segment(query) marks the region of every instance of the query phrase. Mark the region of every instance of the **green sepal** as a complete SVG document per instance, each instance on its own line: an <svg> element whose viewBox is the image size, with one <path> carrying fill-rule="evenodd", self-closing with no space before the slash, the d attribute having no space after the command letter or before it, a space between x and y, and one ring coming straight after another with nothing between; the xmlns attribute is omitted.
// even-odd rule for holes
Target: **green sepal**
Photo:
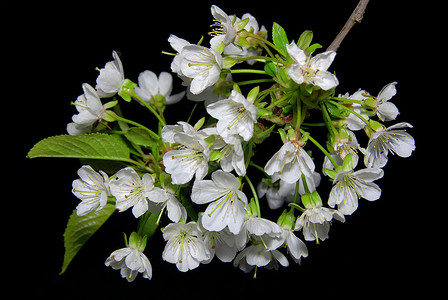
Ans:
<svg viewBox="0 0 448 300"><path fill-rule="evenodd" d="M235 59L228 57L224 57L223 60L223 69L229 69L235 65L235 64L239 62L237 61L239 60Z"/></svg>
<svg viewBox="0 0 448 300"><path fill-rule="evenodd" d="M210 159L208 160L213 161L218 161L225 155L221 152L216 150L211 150L210 153Z"/></svg>
<svg viewBox="0 0 448 300"><path fill-rule="evenodd" d="M270 61L269 61L265 63L264 70L266 73L272 77L276 77L277 75L277 66L274 62Z"/></svg>
<svg viewBox="0 0 448 300"><path fill-rule="evenodd" d="M118 92L119 96L121 96L125 101L130 102L132 99L132 95L133 97L135 87L137 87L137 84L128 79L125 79L122 84L121 87Z"/></svg>

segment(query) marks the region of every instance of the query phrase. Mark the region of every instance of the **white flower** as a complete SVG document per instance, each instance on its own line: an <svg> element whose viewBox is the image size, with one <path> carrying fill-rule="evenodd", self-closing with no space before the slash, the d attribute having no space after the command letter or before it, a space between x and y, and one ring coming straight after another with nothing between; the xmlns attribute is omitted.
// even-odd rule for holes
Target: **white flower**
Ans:
<svg viewBox="0 0 448 300"><path fill-rule="evenodd" d="M117 178L110 181L110 189L112 194L116 199L116 208L121 212L126 210L131 207L133 207L132 212L135 217L138 218L148 210L148 203L147 199L154 185L154 178L148 173L144 174L142 179L132 167L126 167L116 173Z"/></svg>
<svg viewBox="0 0 448 300"><path fill-rule="evenodd" d="M265 195L270 209L278 209L284 205L285 201L289 203L293 201L297 182L293 183L289 183L285 181L280 179L280 183L279 187L275 186L270 187L265 183L263 181L258 184L257 189L258 196L261 198ZM311 192L315 190L317 186L319 186L321 178L321 174L314 172L311 177L306 178L307 187ZM302 176L298 181L299 185L299 195L305 194L305 190ZM277 182L278 176L275 172L271 182Z"/></svg>
<svg viewBox="0 0 448 300"><path fill-rule="evenodd" d="M359 158L358 153L357 155L357 150L364 151L360 146L357 141L355 134L349 130L345 130L345 133L340 132L339 136L335 136L333 144L333 148L335 152L330 153L331 157L334 159L337 164L342 165L343 162L346 156L350 154L352 159L353 168L357 166ZM333 170L334 167L330 160L325 156L323 165L323 169L329 169Z"/></svg>
<svg viewBox="0 0 448 300"><path fill-rule="evenodd" d="M412 128L413 126L408 123L402 122L376 132L372 134L365 152L364 163L366 167L374 167L381 168L385 166L388 160L387 156L390 151L401 157L409 157L415 149L415 140L405 129L395 130L399 128Z"/></svg>
<svg viewBox="0 0 448 300"><path fill-rule="evenodd" d="M283 244L287 247L288 251L295 261L298 262L300 261L301 257L307 257L308 255L308 250L305 243L299 238L294 234L293 230L285 228L283 228L283 233L282 231L281 240Z"/></svg>
<svg viewBox="0 0 448 300"><path fill-rule="evenodd" d="M235 138L232 143L227 144L220 150L223 154L223 156L220 160L220 165L223 171L228 172L235 170L239 176L243 176L246 174L246 170L244 158L244 153L242 147L240 138Z"/></svg>
<svg viewBox="0 0 448 300"><path fill-rule="evenodd" d="M140 96L143 100L149 104L151 99L159 95L164 97L167 105L175 104L181 100L184 96L186 92L182 92L171 96L172 87L173 89L172 83L173 79L171 74L166 72L160 72L158 79L154 72L147 70L139 74L138 81L138 85L135 89L136 94Z"/></svg>
<svg viewBox="0 0 448 300"><path fill-rule="evenodd" d="M352 170L344 170L336 174L333 183L334 185L330 193L328 204L331 208L338 204L338 210L345 215L350 215L358 208L358 198L363 198L367 200L372 201L379 199L381 192L380 187L371 181L382 178L384 173L380 168L366 168L355 172Z"/></svg>
<svg viewBox="0 0 448 300"><path fill-rule="evenodd" d="M268 236L274 238L278 238L282 233L282 228L277 224L269 220L255 216L257 215L246 214L244 223L239 234L235 236L235 244L238 250L242 250L252 235L253 236L259 237L261 236L265 237Z"/></svg>
<svg viewBox="0 0 448 300"><path fill-rule="evenodd" d="M237 250L235 243L235 236L226 228L223 230L218 232L212 231L207 231L202 225L202 218L205 214L200 214L198 221L200 228L203 233L204 242L211 255L208 261L202 263L207 263L211 261L215 255L223 262L229 262L233 260L236 256Z"/></svg>
<svg viewBox="0 0 448 300"><path fill-rule="evenodd" d="M98 92L98 95L102 98L106 98L111 97L117 93L120 89L124 80L124 73L122 63L116 51L113 51L112 55L114 60L107 63L104 68L100 69L100 73L96 80L97 84L96 88Z"/></svg>
<svg viewBox="0 0 448 300"><path fill-rule="evenodd" d="M208 171L208 163L210 156L210 151L207 144L204 140L207 136L201 132L197 132L189 124L182 122L182 126L176 125L167 125L162 130L162 137L165 142L176 143L183 145L179 149L168 151L163 157L163 162L167 173L171 174L172 183L177 185L187 183L196 175L196 180L203 179Z"/></svg>
<svg viewBox="0 0 448 300"><path fill-rule="evenodd" d="M84 165L77 172L80 178L73 181L72 186L73 188L72 193L81 200L78 206L76 207L78 216L83 216L93 211L100 211L107 203L108 196L110 195L109 188L109 179L106 173L99 170L100 174L95 171L88 165Z"/></svg>
<svg viewBox="0 0 448 300"><path fill-rule="evenodd" d="M337 210L328 208L322 206L322 201L316 191L311 194L307 194L307 197L302 196L302 202L306 209L299 218L297 218L294 231L302 230L306 241L311 241L316 240L319 244L319 239L323 241L328 238L328 234L330 227L330 221L334 218L342 222L345 221L344 215Z"/></svg>
<svg viewBox="0 0 448 300"><path fill-rule="evenodd" d="M186 221L187 215L186 209L183 206L175 196L171 190L165 188L163 189L155 187L151 191L148 195L148 199L152 202L167 208L168 214L169 219L174 222L179 222L181 219Z"/></svg>
<svg viewBox="0 0 448 300"><path fill-rule="evenodd" d="M267 163L264 169L268 175L278 174L281 179L289 183L296 183L300 178L303 173L306 177L311 177L314 171L315 167L313 160L311 158L303 148L295 143L289 141L283 145L278 152L274 154L272 158Z"/></svg>
<svg viewBox="0 0 448 300"><path fill-rule="evenodd" d="M90 131L93 124L97 121L102 119L105 110L97 93L89 84L85 83L82 86L84 93L83 95L80 95L74 103L79 113L72 116L73 123L69 123L67 126L67 132L71 135L82 134Z"/></svg>
<svg viewBox="0 0 448 300"><path fill-rule="evenodd" d="M230 173L218 170L211 174L212 180L197 180L193 185L191 197L192 201L197 204L202 204L211 202L203 214L202 219L202 224L205 229L211 231L220 231L227 227L234 234L238 234L240 231L245 218L245 208L247 204L247 199L244 193L238 189L239 183L238 179Z"/></svg>
<svg viewBox="0 0 448 300"><path fill-rule="evenodd" d="M138 273L142 273L143 277L148 279L152 279L152 267L147 257L142 253L146 245L146 238L143 242L139 241L136 242L132 241L132 234L131 236L129 245L125 248L120 249L113 252L111 254L106 260L105 265L111 267L116 270L120 269L120 272L123 278L126 278L128 282L134 281Z"/></svg>
<svg viewBox="0 0 448 300"><path fill-rule="evenodd" d="M239 268L245 272L249 272L254 266L261 267L265 267L269 269L278 269L279 263L285 267L289 266L289 263L287 259L280 251L275 250L283 244L283 240L280 238L273 238L269 236L264 236L262 237L255 237L252 245L249 246L239 253L235 258L233 264L235 267L239 266Z"/></svg>
<svg viewBox="0 0 448 300"><path fill-rule="evenodd" d="M388 101L396 94L396 90L395 86L398 82L392 82L385 86L380 92L377 98L375 103L376 107L376 111L378 118L382 121L386 121L395 120L399 112L396 106L392 103Z"/></svg>
<svg viewBox="0 0 448 300"><path fill-rule="evenodd" d="M230 18L224 11L215 5L211 5L211 12L214 18L215 22L211 27L215 27L210 34L214 37L210 40L210 44L213 50L223 41L225 46L226 46L235 41L236 35L236 31Z"/></svg>
<svg viewBox="0 0 448 300"><path fill-rule="evenodd" d="M202 234L196 222L190 222L186 224L176 223L171 223L164 228L163 237L167 243L162 254L162 258L166 261L176 264L178 269L183 272L194 269L202 262L209 260L211 254L207 248L203 240Z"/></svg>
<svg viewBox="0 0 448 300"><path fill-rule="evenodd" d="M257 107L251 103L241 94L234 90L232 90L231 95L227 98L207 106L207 111L210 115L218 120L217 127L218 133L227 143L231 143L234 139L233 135L240 135L245 141L249 141L252 138L257 117Z"/></svg>
<svg viewBox="0 0 448 300"><path fill-rule="evenodd" d="M366 123L357 116L355 114L351 113L350 115L346 117L345 121L349 129L355 131L363 129L365 127ZM368 93L367 92L363 90L359 90L356 92L351 96L350 97L348 93L344 95L340 95L339 97L341 97L353 100L364 100L368 98L369 97L363 96ZM355 112L359 114L367 120L369 120L369 116L361 112L362 105L358 103L352 103L352 108Z"/></svg>
<svg viewBox="0 0 448 300"><path fill-rule="evenodd" d="M294 62L288 71L288 74L292 80L299 84L305 83L319 86L322 90L329 90L335 88L339 83L335 75L327 71L327 70L333 61L336 55L336 51L327 51L319 54L313 57L308 57L302 49L300 49L294 42L286 46L286 48L288 53L294 61Z"/></svg>
<svg viewBox="0 0 448 300"><path fill-rule="evenodd" d="M177 72L186 77L191 78L190 89L191 93L196 94L203 92L206 88L211 86L217 82L221 72L223 61L222 57L219 53L212 49L197 45L189 45L183 47L181 52L180 57L177 61L179 70Z"/></svg>
<svg viewBox="0 0 448 300"><path fill-rule="evenodd" d="M242 46L238 43L240 38L237 34L234 42L227 45L224 49L223 53L226 54L238 55L249 56L257 56L261 55L262 51L262 47L260 43L257 39L251 38L245 39L246 44L248 41L250 45ZM238 31L245 30L253 34L261 37L265 37L267 33L266 27L262 26L260 28L258 23L255 17L248 13L245 13L240 20L237 16L233 22L234 28ZM242 29L240 21L244 24L244 19L248 19L247 23ZM247 64L253 65L255 62L255 60L247 60Z"/></svg>

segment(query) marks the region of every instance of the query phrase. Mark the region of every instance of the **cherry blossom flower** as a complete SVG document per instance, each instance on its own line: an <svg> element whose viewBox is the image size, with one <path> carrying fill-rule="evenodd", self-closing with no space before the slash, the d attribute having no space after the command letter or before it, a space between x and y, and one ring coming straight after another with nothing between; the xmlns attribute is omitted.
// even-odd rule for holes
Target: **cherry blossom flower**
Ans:
<svg viewBox="0 0 448 300"><path fill-rule="evenodd" d="M387 128L383 128L373 133L369 140L368 145L365 151L364 163L366 167L372 167L381 168L385 166L388 160L387 156L390 150L394 154L396 154L401 157L409 157L415 149L415 139L404 129L399 128L413 128L411 124L405 122L401 122Z"/></svg>
<svg viewBox="0 0 448 300"><path fill-rule="evenodd" d="M320 238L322 241L328 238L328 234L330 227L330 221L334 218L342 222L345 221L344 215L337 210L323 207L321 198L316 191L310 194L306 194L302 195L302 202L306 209L296 221L294 231L302 230L305 240L310 241L316 240L318 244Z"/></svg>
<svg viewBox="0 0 448 300"><path fill-rule="evenodd" d="M190 91L194 94L199 94L209 87L216 83L218 80L221 72L223 61L222 57L219 53L212 49L197 45L188 45L183 47L180 53L180 57L177 61L178 65L178 74L192 79L190 83Z"/></svg>
<svg viewBox="0 0 448 300"><path fill-rule="evenodd" d="M167 105L171 105L176 103L180 101L184 96L186 92L182 92L171 96L172 87L172 83L173 79L171 74L166 72L161 72L158 78L154 72L147 70L139 74L138 81L138 85L135 89L136 94L149 104L157 103L159 101L158 97L163 97L164 101L163 102Z"/></svg>
<svg viewBox="0 0 448 300"><path fill-rule="evenodd" d="M80 95L74 103L79 113L72 117L73 122L67 125L67 132L71 135L75 135L90 132L93 124L98 121L102 119L105 109L95 89L85 82L82 86L84 93L83 95Z"/></svg>
<svg viewBox="0 0 448 300"><path fill-rule="evenodd" d="M176 150L169 150L163 157L163 161L166 173L171 174L172 184L183 184L189 182L196 174L196 181L204 178L208 171L208 163L210 156L210 150L204 139L207 135L195 131L193 127L186 123L180 123L183 125L168 125L163 128L162 133L162 137L165 142L176 143L182 145Z"/></svg>
<svg viewBox="0 0 448 300"><path fill-rule="evenodd" d="M84 165L77 172L80 178L73 181L72 185L73 187L72 193L82 201L76 208L78 216L83 216L93 211L100 211L107 203L108 196L110 195L109 186L109 179L106 173L102 171L97 172L90 166Z"/></svg>
<svg viewBox="0 0 448 300"><path fill-rule="evenodd" d="M310 84L318 86L324 90L329 90L335 88L339 83L335 75L327 71L327 70L333 61L336 55L336 51L327 51L319 54L313 57L308 57L302 49L300 49L294 42L286 46L286 48L288 53L294 61L294 62L288 71L288 74L292 80L299 84L305 83L306 84Z"/></svg>
<svg viewBox="0 0 448 300"><path fill-rule="evenodd" d="M388 121L395 120L399 112L397 107L392 103L388 101L396 94L396 90L395 86L398 82L393 82L388 84L381 90L376 99L375 103L377 116L382 121Z"/></svg>
<svg viewBox="0 0 448 300"><path fill-rule="evenodd" d="M272 158L267 163L264 169L268 175L278 174L281 179L289 183L294 183L298 181L303 174L307 177L311 177L314 171L315 167L313 160L311 158L302 147L295 143L289 141L283 145L278 152L274 154Z"/></svg>
<svg viewBox="0 0 448 300"><path fill-rule="evenodd" d="M383 177L384 171L378 168L367 168L356 171L343 169L342 171L337 173L333 182L334 185L330 193L328 204L331 208L338 204L338 210L345 215L350 215L358 208L358 198L363 198L370 201L378 200L381 195L381 190L378 185L372 182L373 181ZM348 155L346 159L352 159Z"/></svg>
<svg viewBox="0 0 448 300"><path fill-rule="evenodd" d="M227 227L234 234L238 234L242 227L245 217L245 208L247 204L247 199L244 193L238 189L239 183L238 179L230 173L218 170L211 174L211 180L196 180L193 186L191 197L192 201L197 204L202 204L211 202L203 214L202 219L202 224L206 230L213 231L220 231Z"/></svg>
<svg viewBox="0 0 448 300"><path fill-rule="evenodd" d="M143 277L148 279L152 279L152 267L149 260L143 253L146 246L146 239L140 240L134 237L135 231L130 238L130 242L128 246L114 251L111 254L107 259L105 263L106 266L109 266L116 270L120 269L120 272L123 278L126 278L128 282L134 281L138 273L142 273Z"/></svg>
<svg viewBox="0 0 448 300"><path fill-rule="evenodd" d="M166 261L175 264L180 271L183 272L197 268L201 263L209 260L211 255L203 239L202 233L197 223L195 222L190 222L186 224L178 223L171 223L166 226L163 232L163 237L165 241L167 241L166 245L162 254L162 258Z"/></svg>
<svg viewBox="0 0 448 300"><path fill-rule="evenodd" d="M148 203L147 199L154 186L154 178L148 173L144 174L142 179L132 167L126 167L116 173L117 178L110 181L110 187L111 193L116 199L116 208L121 212L126 210L131 207L133 215L138 218L148 210Z"/></svg>
<svg viewBox="0 0 448 300"><path fill-rule="evenodd" d="M98 94L101 98L106 98L114 96L120 89L124 80L124 75L123 66L121 61L116 51L113 51L112 55L114 60L107 63L104 68L100 69L100 73L96 81L97 85L96 87Z"/></svg>
<svg viewBox="0 0 448 300"><path fill-rule="evenodd" d="M232 89L231 95L227 98L207 106L207 111L210 115L218 120L217 126L218 134L223 138L226 143L232 144L235 138L234 135L238 135L242 137L244 141L248 141L252 138L257 117L257 107L251 103L240 93Z"/></svg>

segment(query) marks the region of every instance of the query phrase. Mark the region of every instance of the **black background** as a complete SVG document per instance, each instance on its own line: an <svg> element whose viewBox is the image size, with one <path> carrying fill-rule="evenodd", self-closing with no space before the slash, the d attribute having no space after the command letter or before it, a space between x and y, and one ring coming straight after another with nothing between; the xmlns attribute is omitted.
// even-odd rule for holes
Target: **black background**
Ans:
<svg viewBox="0 0 448 300"><path fill-rule="evenodd" d="M340 82L337 93L354 92L360 87L376 95L387 82L398 81L398 94L392 100L401 111L396 122L408 122L415 126L409 131L416 140L416 150L408 160L390 155L384 178L378 181L383 191L381 199L372 203L361 199L359 209L343 223L335 222L330 231L330 238L319 245L307 243L310 254L300 266L293 264L276 272L260 269L256 280L232 266L216 260L184 274L160 258L165 243L159 233L149 241L146 253L153 266L153 279L149 281L139 276L134 283L127 283L118 272L104 266L104 261L113 250L123 247L122 232L131 233L137 224L131 213L114 214L79 253L63 276L58 276L63 258L63 233L68 217L79 201L71 193L71 184L80 165L76 160L48 159L29 160L24 158L31 147L45 137L66 133L65 127L76 110L69 103L82 93L81 84L87 82L94 86L98 73L95 69L110 61L112 50L120 51L126 77L136 82L139 72L149 69L157 73L170 70L171 57L160 54L162 50L172 51L166 39L171 33L195 43L208 32L212 19L209 5L216 4L228 13L240 15L249 12L270 31L273 21L277 22L285 28L290 39L297 39L303 30L313 30L315 41L327 47L337 34L358 1L221 1L209 2L135 1L111 2L85 1L1 4L4 16L1 20L3 63L6 68L2 73L3 133L6 133L3 186L4 191L2 248L6 250L2 259L7 262L5 276L24 284L23 289L12 288L19 293L31 292L35 295L52 295L68 298L82 297L88 299L101 295L112 298L135 297L177 297L202 295L206 297L245 296L259 294L277 298L286 295L302 298L366 299L371 296L400 297L422 295L439 297L445 260L442 250L445 234L442 230L442 206L447 196L439 193L444 184L436 179L444 162L443 127L438 127L436 113L442 109L446 98L437 79L443 67L443 41L438 13L442 9L441 2L393 1L373 1L369 3L363 22L354 27L342 44L331 69L335 71ZM121 105L128 117L149 125L155 122L137 103L125 104ZM165 113L169 124L187 118L192 105L186 99L180 107L169 107ZM257 155L265 162L280 145L259 149ZM182 91L177 78L174 92ZM12 163L19 162L14 168L7 166L10 158ZM198 109L196 120L202 116Z"/></svg>

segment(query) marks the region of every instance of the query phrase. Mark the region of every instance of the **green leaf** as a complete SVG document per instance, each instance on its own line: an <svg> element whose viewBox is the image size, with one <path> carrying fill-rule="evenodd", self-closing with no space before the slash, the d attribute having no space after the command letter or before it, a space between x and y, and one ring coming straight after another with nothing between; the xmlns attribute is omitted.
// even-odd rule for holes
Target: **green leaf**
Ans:
<svg viewBox="0 0 448 300"><path fill-rule="evenodd" d="M267 61L264 67L264 71L269 75L276 78L277 72L276 73L277 66L271 61L268 62Z"/></svg>
<svg viewBox="0 0 448 300"><path fill-rule="evenodd" d="M281 49L284 52L279 54L282 54L285 58L287 53L286 45L289 44L287 36L285 31L280 25L275 22L273 23L272 34L272 38L275 46L276 46Z"/></svg>
<svg viewBox="0 0 448 300"><path fill-rule="evenodd" d="M111 216L115 210L115 206L112 204L107 204L104 208L97 212L92 212L84 216L77 216L76 210L74 210L68 221L68 223L64 233L64 244L65 250L64 259L60 275L64 273L72 260L83 246L91 237L107 220Z"/></svg>
<svg viewBox="0 0 448 300"><path fill-rule="evenodd" d="M127 146L115 136L99 133L91 133L93 134L71 135L62 135L50 137L40 141L30 150L27 157L31 158L44 157L56 157L88 159L97 159L121 161L130 161L130 152Z"/></svg>
<svg viewBox="0 0 448 300"><path fill-rule="evenodd" d="M323 45L317 44L319 43L316 43L312 44L312 45L308 47L306 52L310 54L311 54L316 50L323 47L321 46Z"/></svg>
<svg viewBox="0 0 448 300"><path fill-rule="evenodd" d="M147 147L152 147L152 146L157 144L158 141L153 138L152 137L147 130L137 127L132 127L126 132L125 136L128 140L140 146Z"/></svg>
<svg viewBox="0 0 448 300"><path fill-rule="evenodd" d="M313 32L309 30L306 30L301 34L297 43L297 45L300 49L305 50L308 48L313 38Z"/></svg>
<svg viewBox="0 0 448 300"><path fill-rule="evenodd" d="M151 214L147 218L143 227L142 232L142 236L146 236L148 238L152 237L156 231L159 225L157 222L159 218L159 216L161 212L157 213L154 213L146 212L146 214Z"/></svg>

